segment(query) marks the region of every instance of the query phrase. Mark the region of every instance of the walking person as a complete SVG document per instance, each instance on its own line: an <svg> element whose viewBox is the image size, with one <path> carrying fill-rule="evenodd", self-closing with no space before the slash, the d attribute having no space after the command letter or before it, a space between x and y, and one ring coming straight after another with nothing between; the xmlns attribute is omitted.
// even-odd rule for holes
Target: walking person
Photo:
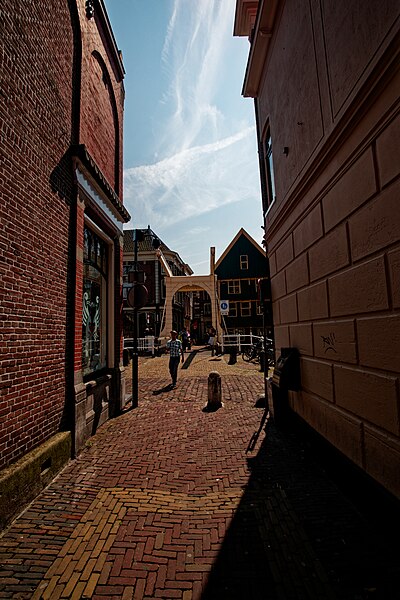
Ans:
<svg viewBox="0 0 400 600"><path fill-rule="evenodd" d="M215 352L216 332L215 328L213 327L212 326L209 330L209 335L208 344L211 348L211 356L214 356Z"/></svg>
<svg viewBox="0 0 400 600"><path fill-rule="evenodd" d="M173 330L170 332L171 338L167 343L167 351L168 349L170 354L169 365L169 370L172 380L172 388L176 388L177 375L180 358L182 356L182 364L184 361L184 357L183 348L181 340L177 339L177 331Z"/></svg>

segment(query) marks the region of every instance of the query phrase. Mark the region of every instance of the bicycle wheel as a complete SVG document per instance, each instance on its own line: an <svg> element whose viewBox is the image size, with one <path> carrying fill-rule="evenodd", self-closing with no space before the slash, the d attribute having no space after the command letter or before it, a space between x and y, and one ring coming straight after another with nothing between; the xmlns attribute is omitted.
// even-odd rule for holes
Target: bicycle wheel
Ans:
<svg viewBox="0 0 400 600"><path fill-rule="evenodd" d="M251 361L253 356L252 353L251 349L247 349L243 351L242 355L242 359L247 362L249 362Z"/></svg>

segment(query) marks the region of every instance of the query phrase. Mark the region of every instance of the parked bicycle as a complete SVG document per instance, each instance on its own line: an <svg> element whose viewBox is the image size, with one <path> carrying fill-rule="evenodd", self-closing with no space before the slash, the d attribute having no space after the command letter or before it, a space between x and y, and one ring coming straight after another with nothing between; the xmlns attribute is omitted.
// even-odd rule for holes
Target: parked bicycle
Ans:
<svg viewBox="0 0 400 600"><path fill-rule="evenodd" d="M260 363L263 352L263 340L261 339L255 343L251 346L245 349L242 354L242 359L247 362ZM269 368L275 365L275 357L273 345L273 341L267 337L265 352L266 364Z"/></svg>

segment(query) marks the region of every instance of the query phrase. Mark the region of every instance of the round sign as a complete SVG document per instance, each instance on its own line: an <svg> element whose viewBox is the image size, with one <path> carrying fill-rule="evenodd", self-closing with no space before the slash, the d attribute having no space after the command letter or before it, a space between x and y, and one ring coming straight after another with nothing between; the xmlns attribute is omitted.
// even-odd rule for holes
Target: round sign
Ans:
<svg viewBox="0 0 400 600"><path fill-rule="evenodd" d="M130 307L138 309L143 307L147 303L148 293L146 286L140 283L134 282L132 287L129 291L127 297L127 302Z"/></svg>
<svg viewBox="0 0 400 600"><path fill-rule="evenodd" d="M228 308L228 304L225 302L221 302L221 306L220 304L222 310L226 310Z"/></svg>

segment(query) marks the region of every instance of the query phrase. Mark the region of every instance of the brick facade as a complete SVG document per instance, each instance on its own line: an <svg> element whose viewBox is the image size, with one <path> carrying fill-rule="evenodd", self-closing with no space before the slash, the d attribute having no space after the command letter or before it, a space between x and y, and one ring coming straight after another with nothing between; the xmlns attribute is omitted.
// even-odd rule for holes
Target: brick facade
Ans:
<svg viewBox="0 0 400 600"><path fill-rule="evenodd" d="M109 250L114 278L110 278L108 296L114 312L107 315L109 346L107 370L109 414L117 411L123 392L121 301L122 273L122 224L130 218L122 204L122 163L123 69L102 0L94 3L95 15L89 19L83 0L40 2L3 0L0 10L0 65L1 79L0 117L1 153L0 176L0 412L2 423L0 435L0 468L8 467L62 431L71 431L74 452L79 451L76 409L79 397L85 402L84 415L91 414L87 397L97 392L87 388L82 372L82 301L84 228L89 223L111 240Z"/></svg>
<svg viewBox="0 0 400 600"><path fill-rule="evenodd" d="M260 147L268 128L272 139L276 193L276 200L268 207L268 198L264 198L266 235L271 265L276 346L296 346L301 352L302 392L290 394L291 407L325 438L392 493L399 496L400 442L399 387L400 359L399 268L400 236L399 201L400 153L399 72L398 68L399 6L389 0L378 6L371 3L322 2L306 5L295 0L275 3L259 2L258 19L243 92L256 98ZM268 23L274 23L272 37L264 45L259 32ZM265 62L262 71L256 71L262 55Z"/></svg>
<svg viewBox="0 0 400 600"><path fill-rule="evenodd" d="M45 3L4 1L0 9L1 46L0 57L1 87L0 114L1 157L0 178L0 326L1 402L0 468L13 462L57 432L62 424L66 398L65 381L66 299L69 292L67 275L70 208L69 201L58 196L52 189L52 174L69 147L72 99L71 67L73 59L73 32L67 3L53 2L53 10ZM57 178L65 188L72 189L71 170L61 163Z"/></svg>

